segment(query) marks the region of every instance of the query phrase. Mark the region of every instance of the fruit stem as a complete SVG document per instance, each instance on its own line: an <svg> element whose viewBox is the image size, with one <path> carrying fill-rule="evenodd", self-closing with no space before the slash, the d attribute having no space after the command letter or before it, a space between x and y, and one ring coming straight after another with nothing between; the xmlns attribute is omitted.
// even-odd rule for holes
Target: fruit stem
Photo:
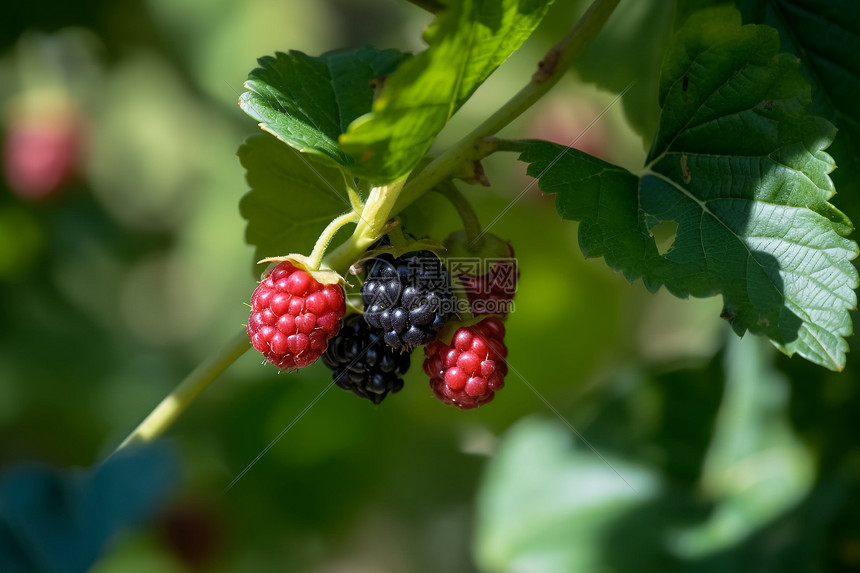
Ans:
<svg viewBox="0 0 860 573"><path fill-rule="evenodd" d="M573 60L580 56L605 24L621 0L594 0L590 6L567 36L551 48L539 64L538 69L527 84L500 108L472 131L436 158L410 180L404 189L391 214L396 215L422 195L447 177L465 162L477 161L497 150L498 141L490 137L497 133L538 101L560 80Z"/></svg>
<svg viewBox="0 0 860 573"><path fill-rule="evenodd" d="M356 222L361 215L356 211L351 211L337 217L328 224L319 237L309 258L309 266L311 270L319 270L325 252L329 244L340 228L350 223Z"/></svg>
<svg viewBox="0 0 860 573"><path fill-rule="evenodd" d="M358 213L362 211L364 207L360 196L355 187L353 179L347 171L342 169L341 173L344 179L345 186L352 209Z"/></svg>
<svg viewBox="0 0 860 573"><path fill-rule="evenodd" d="M178 386L155 407L150 413L125 439L117 448L114 453L130 446L151 442L165 432L174 421L185 411L192 401L237 359L251 347L247 332L243 329L222 349L197 366Z"/></svg>
<svg viewBox="0 0 860 573"><path fill-rule="evenodd" d="M434 190L445 197L454 207L457 211L463 223L466 234L468 247L473 250L478 247L477 243L482 234L482 228L476 213L471 204L453 182L448 180L435 187Z"/></svg>
<svg viewBox="0 0 860 573"><path fill-rule="evenodd" d="M366 250L369 246L383 234L387 221L392 215L392 210L403 187L407 176L405 176L387 185L373 188L369 195L352 236L344 243L340 245L323 259L323 264L328 267L343 275L351 264L355 262Z"/></svg>
<svg viewBox="0 0 860 573"><path fill-rule="evenodd" d="M550 49L527 85L487 119L451 147L438 156L406 183L406 176L386 186L373 188L367 200L359 222L352 236L323 259L328 267L342 274L378 238L386 220L395 216L425 193L447 178L465 163L476 162L498 150L499 140L492 136L522 114L548 92L563 76L571 62L581 54L602 28L621 0L594 0L590 6L568 35Z"/></svg>

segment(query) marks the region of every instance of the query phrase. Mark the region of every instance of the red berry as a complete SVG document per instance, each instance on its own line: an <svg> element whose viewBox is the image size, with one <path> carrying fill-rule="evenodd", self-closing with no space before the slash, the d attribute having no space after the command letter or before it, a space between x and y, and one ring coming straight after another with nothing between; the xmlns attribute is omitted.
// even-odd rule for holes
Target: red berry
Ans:
<svg viewBox="0 0 860 573"><path fill-rule="evenodd" d="M459 328L453 336L451 346L437 339L433 341L425 347L424 371L430 378L430 386L436 396L443 402L465 410L478 407L492 400L495 392L504 386L504 377L507 372L506 358L507 350L503 341L505 330L501 321L495 317L489 317L477 324Z"/></svg>
<svg viewBox="0 0 860 573"><path fill-rule="evenodd" d="M13 121L6 131L3 144L3 170L8 187L21 198L29 200L41 200L56 195L74 175L80 162L81 130L77 117L73 114L56 113L43 118L24 116Z"/></svg>
<svg viewBox="0 0 860 573"><path fill-rule="evenodd" d="M271 273L258 286L251 298L251 310L247 330L253 346L265 356L266 360L284 370L291 370L308 366L319 358L326 349L329 340L338 333L345 310L345 300L342 288L335 284L321 284L308 273L286 261L277 265Z"/></svg>
<svg viewBox="0 0 860 573"><path fill-rule="evenodd" d="M487 266L485 273L479 276L467 274L459 274L458 279L460 280L469 301L471 313L475 316L497 314L505 317L511 309L519 276L519 272L512 246L508 245L509 257L484 261Z"/></svg>
<svg viewBox="0 0 860 573"><path fill-rule="evenodd" d="M470 238L463 229L449 235L444 242L447 252L447 265L461 286L468 300L470 312L474 316L482 316L497 315L503 318L513 309L513 302L519 277L519 272L513 248L510 243L490 233L484 233L476 238Z"/></svg>

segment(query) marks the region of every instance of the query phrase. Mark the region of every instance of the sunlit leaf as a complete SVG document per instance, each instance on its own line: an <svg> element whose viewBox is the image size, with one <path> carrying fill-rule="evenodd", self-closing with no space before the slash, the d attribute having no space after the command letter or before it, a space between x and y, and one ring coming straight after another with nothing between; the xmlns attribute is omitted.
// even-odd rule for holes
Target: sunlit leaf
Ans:
<svg viewBox="0 0 860 573"><path fill-rule="evenodd" d="M745 23L767 24L778 30L783 51L793 54L800 60L801 70L812 86L812 101L810 111L825 118L835 125L839 131L829 151L835 158L839 168L833 175L837 188L844 193L849 191L853 194L860 192L860 106L856 105L860 97L860 14L855 0L738 0L736 3ZM683 21L690 14L704 5L717 3L719 0L679 0L677 21ZM856 205L858 201L852 197L842 197Z"/></svg>
<svg viewBox="0 0 860 573"><path fill-rule="evenodd" d="M697 13L678 32L665 59L660 93L661 125L644 169L639 176L575 150L544 142L532 142L521 156L544 192L557 194L556 207L563 218L580 221L579 242L585 256L603 256L611 267L622 271L629 280L641 278L651 291L663 286L679 297L724 295L723 315L739 335L749 331L766 335L786 354L796 353L834 370L845 366L846 336L853 332L849 311L856 306L857 272L850 261L857 256L857 244L845 238L853 229L849 219L827 202L834 192L829 176L834 161L823 151L835 136L831 123L806 113L810 93L791 55L778 55L777 32L765 26L742 26L736 10L716 9ZM671 247L659 251L651 232L664 221L678 224Z"/></svg>
<svg viewBox="0 0 860 573"><path fill-rule="evenodd" d="M246 113L261 122L260 126L297 150L313 154L340 164L350 163L350 158L338 149L338 138L355 118L370 111L374 93L374 81L393 71L406 55L396 50L377 50L366 46L355 50L330 52L314 58L296 50L260 58L258 67L251 72L245 84L247 91L240 96L239 104Z"/></svg>
<svg viewBox="0 0 860 573"><path fill-rule="evenodd" d="M425 34L428 48L402 64L386 81L379 97L374 103L372 113L357 119L341 138L341 150L354 158L353 173L379 183L390 182L414 168L448 120L494 70L527 39L543 17L551 1L543 0L460 0L451 2Z"/></svg>

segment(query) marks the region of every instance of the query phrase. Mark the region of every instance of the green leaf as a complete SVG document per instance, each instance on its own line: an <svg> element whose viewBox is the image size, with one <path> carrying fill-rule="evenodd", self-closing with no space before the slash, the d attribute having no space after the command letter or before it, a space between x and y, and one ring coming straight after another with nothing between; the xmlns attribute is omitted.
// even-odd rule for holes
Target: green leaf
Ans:
<svg viewBox="0 0 860 573"><path fill-rule="evenodd" d="M563 218L580 221L579 242L585 256L602 256L631 281L641 277L652 292L662 285L678 297L724 295L724 315L739 335L747 331L767 335L779 349L790 355L796 352L814 362L835 370L845 366L846 337L853 331L848 311L856 306L857 271L850 262L858 254L857 244L844 237L853 229L848 218L827 202L834 192L828 175L834 162L824 151L835 133L829 122L806 113L810 94L792 56L778 54L777 32L765 26L742 26L736 10L716 9L697 13L678 32L666 56L660 90L661 120L647 165L640 176L572 149L545 142L531 142L521 156L545 193L556 193L556 208ZM668 250L658 250L652 232L665 222L677 224L674 240Z"/></svg>
<svg viewBox="0 0 860 573"><path fill-rule="evenodd" d="M574 66L583 80L596 83L599 87L624 94L621 100L630 125L648 142L652 139L658 128L659 108L656 95L661 63L670 36L674 4L665 0L638 0L614 11L602 30Z"/></svg>
<svg viewBox="0 0 860 573"><path fill-rule="evenodd" d="M812 454L794 434L788 414L789 389L786 381L770 364L765 349L757 339L730 340L725 360L726 386L711 444L706 457L702 479L702 491L715 506L708 519L699 525L678 531L670 543L677 553L688 559L697 559L731 550L763 528L796 507L810 491L814 483L815 467Z"/></svg>
<svg viewBox="0 0 860 573"><path fill-rule="evenodd" d="M240 161L247 172L246 177L251 189L240 201L240 213L247 220L246 241L256 247L255 260L292 253L309 254L320 234L329 222L339 215L351 209L342 171L312 161L268 135L260 134L248 138L238 150Z"/></svg>
<svg viewBox="0 0 860 573"><path fill-rule="evenodd" d="M860 192L860 106L856 105L860 97L860 15L856 0L738 0L736 4L743 16L744 22L770 25L778 30L783 50L797 56L801 63L801 70L811 85L812 95L811 112L821 116L837 126L839 131L829 150L839 166L833 177L837 187L856 205L858 200L852 198ZM704 0L681 0L678 9L678 21L703 5Z"/></svg>
<svg viewBox="0 0 860 573"><path fill-rule="evenodd" d="M338 138L354 119L370 111L374 93L374 80L392 72L406 56L394 49L380 51L366 46L354 50L329 52L319 57L311 57L297 50L258 59L259 67L253 70L244 85L247 91L240 96L239 105L248 115L261 122L259 126L296 149L339 164L348 164L352 160L338 149Z"/></svg>
<svg viewBox="0 0 860 573"><path fill-rule="evenodd" d="M475 554L481 570L489 572L513 571L599 571L602 565L602 539L613 522L632 510L656 497L660 485L659 478L641 467L609 458L611 467L586 446L572 448L573 434L559 423L529 419L519 423L506 434L498 451L489 465L480 490L476 521Z"/></svg>
<svg viewBox="0 0 860 573"><path fill-rule="evenodd" d="M109 542L122 532L152 518L179 481L180 466L177 451L159 442L119 452L101 464L83 471L72 471L34 465L20 465L9 470L0 479L0 565L4 572L70 572L90 570Z"/></svg>
<svg viewBox="0 0 860 573"><path fill-rule="evenodd" d="M449 119L495 69L526 40L543 17L551 1L541 0L453 0L424 35L429 48L405 62L387 78L379 98L374 102L372 113L357 119L341 138L341 149L354 158L353 173L380 184L392 181L412 170L428 150L433 140Z"/></svg>

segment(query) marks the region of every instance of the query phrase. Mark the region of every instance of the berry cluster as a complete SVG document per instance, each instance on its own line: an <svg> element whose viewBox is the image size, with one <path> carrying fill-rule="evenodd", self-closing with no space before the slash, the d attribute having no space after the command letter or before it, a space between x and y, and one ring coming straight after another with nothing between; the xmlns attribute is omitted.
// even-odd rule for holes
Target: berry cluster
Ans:
<svg viewBox="0 0 860 573"><path fill-rule="evenodd" d="M316 361L326 349L329 339L338 334L345 311L345 300L342 288L335 284L321 284L308 273L286 261L278 264L256 289L251 298L251 310L247 330L253 346L265 356L266 360L284 370L291 370L304 367Z"/></svg>
<svg viewBox="0 0 860 573"><path fill-rule="evenodd" d="M433 340L425 349L424 371L430 378L430 386L437 398L447 404L453 405L461 409L472 409L487 403L494 399L494 392L503 388L507 367L506 363L507 349L503 342L505 327L497 317L487 317L477 324L459 328L454 335L450 346L439 340Z"/></svg>
<svg viewBox="0 0 860 573"><path fill-rule="evenodd" d="M379 254L370 259L361 291L364 313L350 316L341 324L345 311L345 294L339 284L321 284L315 277L321 275L300 269L288 261L278 264L254 292L247 330L253 346L271 363L286 371L310 365L321 356L338 386L378 405L387 395L402 390L404 376L410 365L410 354L417 346L426 345L423 369L429 377L432 391L443 402L462 409L471 409L490 402L503 386L507 370L503 318L507 312L482 311L477 302L511 302L518 274L511 248L511 257L493 265L486 273L476 276L460 273L458 277L469 299L472 315L483 320L456 329L449 345L440 338L440 332L455 313L457 301L450 283L448 270L436 255L428 251L419 251L396 257L388 253Z"/></svg>
<svg viewBox="0 0 860 573"><path fill-rule="evenodd" d="M365 307L364 318L370 326L382 330L385 343L395 349L410 352L416 347L431 342L453 313L455 301L451 288L447 271L437 256L428 251L421 251L398 258L383 254L371 260L361 291L362 300Z"/></svg>
<svg viewBox="0 0 860 573"><path fill-rule="evenodd" d="M397 393L403 386L402 377L410 366L410 355L398 352L386 345L381 331L373 329L367 325L361 315L356 314L346 318L342 329L330 342L328 348L322 357L323 363L333 371L333 379L338 386L378 405L389 393Z"/></svg>

